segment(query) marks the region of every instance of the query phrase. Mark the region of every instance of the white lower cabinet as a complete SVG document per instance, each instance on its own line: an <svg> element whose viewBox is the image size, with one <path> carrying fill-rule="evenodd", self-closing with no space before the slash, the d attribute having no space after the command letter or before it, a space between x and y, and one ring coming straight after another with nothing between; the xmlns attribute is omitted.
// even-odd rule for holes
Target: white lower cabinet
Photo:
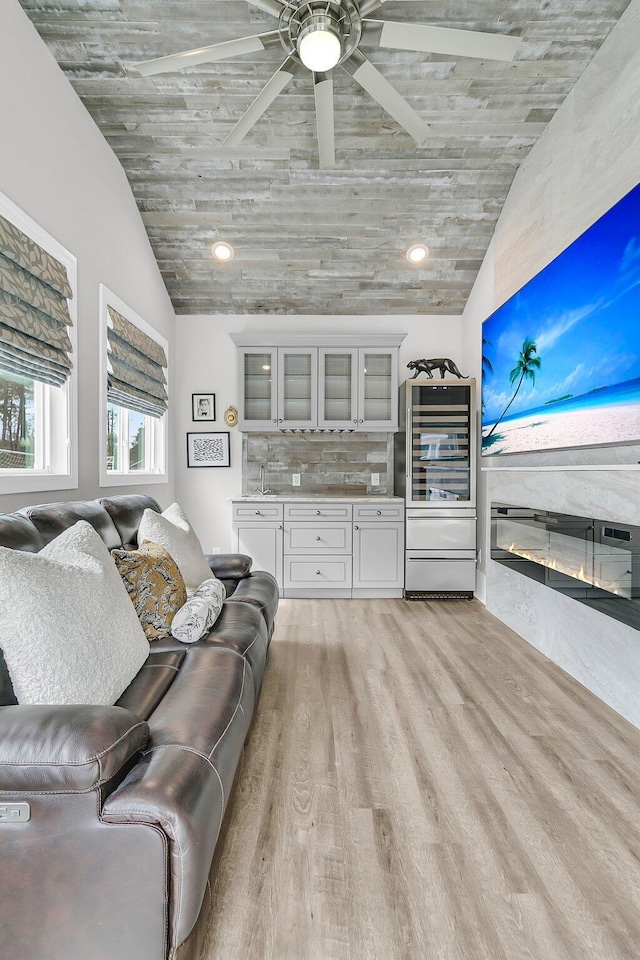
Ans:
<svg viewBox="0 0 640 960"><path fill-rule="evenodd" d="M404 586L404 503L382 500L373 504L358 502L292 502L236 501L233 505L235 546L238 552L252 555L254 569L264 569L273 574L279 583L281 596L294 598L333 597L337 598L402 597Z"/></svg>
<svg viewBox="0 0 640 960"><path fill-rule="evenodd" d="M239 520L234 523L235 545L237 552L252 557L254 569L264 570L272 574L281 587L283 580L283 525L281 521L257 520Z"/></svg>
<svg viewBox="0 0 640 960"><path fill-rule="evenodd" d="M353 579L352 588L354 597L379 596L381 590L398 590L400 596L404 585L404 523L370 520L354 523L353 540Z"/></svg>

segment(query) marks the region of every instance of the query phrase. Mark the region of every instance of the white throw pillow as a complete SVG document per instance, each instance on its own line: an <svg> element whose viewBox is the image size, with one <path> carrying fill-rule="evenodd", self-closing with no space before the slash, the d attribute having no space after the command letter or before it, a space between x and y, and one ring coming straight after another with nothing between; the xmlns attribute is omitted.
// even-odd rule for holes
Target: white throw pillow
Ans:
<svg viewBox="0 0 640 960"><path fill-rule="evenodd" d="M56 538L39 553L35 554L0 547L0 641L18 702L22 704L82 704L109 705L115 703L144 664L149 654L149 645L119 573L104 542L88 522L79 521Z"/></svg>
<svg viewBox="0 0 640 960"><path fill-rule="evenodd" d="M175 561L185 582L189 594L193 593L203 581L211 578L212 574L198 539L189 521L178 503L173 503L161 514L149 509L145 509L138 531L138 543L148 540L164 548Z"/></svg>
<svg viewBox="0 0 640 960"><path fill-rule="evenodd" d="M172 621L171 630L173 636L181 642L191 643L196 641L208 633L219 617L226 595L225 585L216 578L211 578L204 581L198 588L193 595L176 613Z"/></svg>

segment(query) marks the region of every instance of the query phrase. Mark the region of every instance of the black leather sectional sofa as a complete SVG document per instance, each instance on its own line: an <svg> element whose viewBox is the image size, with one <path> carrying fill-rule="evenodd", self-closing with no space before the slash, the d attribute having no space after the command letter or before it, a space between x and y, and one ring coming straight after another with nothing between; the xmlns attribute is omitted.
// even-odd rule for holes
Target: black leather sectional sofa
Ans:
<svg viewBox="0 0 640 960"><path fill-rule="evenodd" d="M209 635L189 647L171 638L152 643L148 660L115 706L17 706L6 667L0 651L0 957L28 960L193 960L200 956L206 929L214 851L260 692L278 599L277 583L267 572L251 572L248 557L219 555L208 558L214 574L225 582L228 596L220 617ZM91 522L110 549L133 545L144 508L160 509L155 501L143 495L28 507L15 514L0 515L0 545L35 552L80 518Z"/></svg>

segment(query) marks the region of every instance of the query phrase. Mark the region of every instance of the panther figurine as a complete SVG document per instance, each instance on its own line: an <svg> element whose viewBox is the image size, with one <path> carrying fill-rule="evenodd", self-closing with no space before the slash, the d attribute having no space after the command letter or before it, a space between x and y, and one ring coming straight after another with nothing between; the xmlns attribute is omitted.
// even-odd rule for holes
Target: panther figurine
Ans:
<svg viewBox="0 0 640 960"><path fill-rule="evenodd" d="M439 370L443 380L448 373L458 378L466 379L457 366L454 361L448 358L436 358L432 359L421 359L410 361L407 365L408 369L416 371L411 379L415 379L423 372L427 377L433 379L433 370Z"/></svg>

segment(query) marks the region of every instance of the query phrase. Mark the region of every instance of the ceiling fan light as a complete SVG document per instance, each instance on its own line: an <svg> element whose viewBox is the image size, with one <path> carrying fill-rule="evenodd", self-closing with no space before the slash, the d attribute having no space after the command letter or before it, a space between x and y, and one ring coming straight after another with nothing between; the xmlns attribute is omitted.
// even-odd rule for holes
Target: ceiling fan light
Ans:
<svg viewBox="0 0 640 960"><path fill-rule="evenodd" d="M218 260L224 262L233 259L235 252L231 244L225 241L216 241L211 247L212 255Z"/></svg>
<svg viewBox="0 0 640 960"><path fill-rule="evenodd" d="M302 34L298 43L298 53L303 64L310 70L317 73L328 72L338 64L342 55L342 44L340 38L332 29L322 25L315 25L307 32Z"/></svg>
<svg viewBox="0 0 640 960"><path fill-rule="evenodd" d="M418 264L423 262L429 257L429 248L423 244L415 244L408 248L406 253L406 257L409 262L413 264Z"/></svg>

